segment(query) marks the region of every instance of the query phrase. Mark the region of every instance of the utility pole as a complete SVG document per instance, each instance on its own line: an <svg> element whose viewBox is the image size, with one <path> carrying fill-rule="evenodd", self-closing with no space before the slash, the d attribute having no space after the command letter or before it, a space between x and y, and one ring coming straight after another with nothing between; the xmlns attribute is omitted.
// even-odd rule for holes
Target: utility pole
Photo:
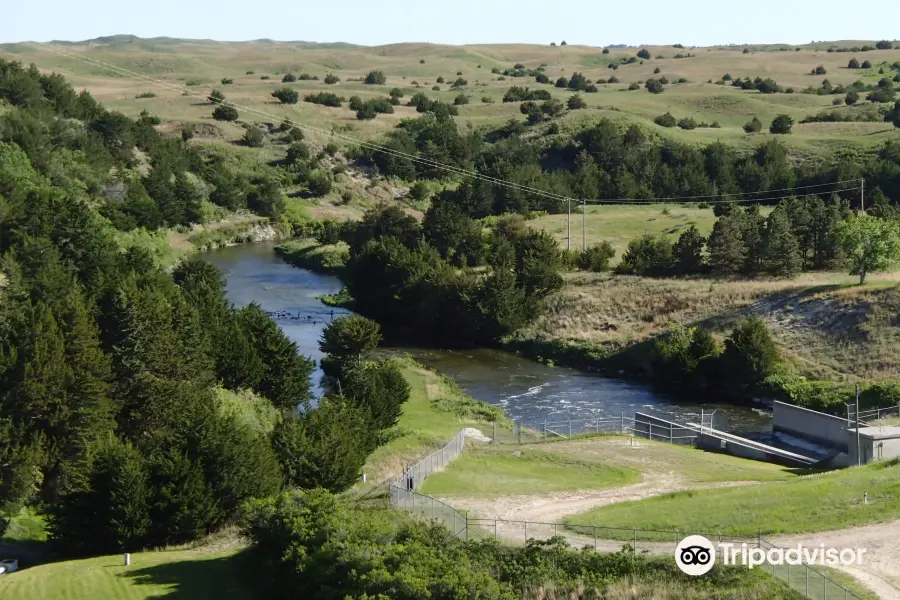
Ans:
<svg viewBox="0 0 900 600"><path fill-rule="evenodd" d="M860 392L859 385L857 382L856 387L856 404L855 408L856 412L856 432L857 454L857 458L858 466L862 465L861 460L860 433L859 406L859 398Z"/></svg>
<svg viewBox="0 0 900 600"><path fill-rule="evenodd" d="M567 213L567 251L571 251L571 199L567 199L568 210Z"/></svg>
<svg viewBox="0 0 900 600"><path fill-rule="evenodd" d="M861 178L860 183L860 195L861 209L861 213L865 214L864 199L864 178Z"/></svg>
<svg viewBox="0 0 900 600"><path fill-rule="evenodd" d="M583 236L582 253L586 252L586 201L587 200L583 199L582 209L583 213L583 219L582 236Z"/></svg>

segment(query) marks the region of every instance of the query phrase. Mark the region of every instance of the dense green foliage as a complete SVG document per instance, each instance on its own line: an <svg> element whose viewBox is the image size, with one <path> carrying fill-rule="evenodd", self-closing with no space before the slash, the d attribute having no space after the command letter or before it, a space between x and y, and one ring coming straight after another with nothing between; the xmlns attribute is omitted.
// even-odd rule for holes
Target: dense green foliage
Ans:
<svg viewBox="0 0 900 600"><path fill-rule="evenodd" d="M668 331L655 341L653 357L651 362L655 381L669 391L686 394L709 393L713 392L719 395L749 396L756 392L767 378L775 373L779 360L777 349L763 322L757 318L749 318L737 325L725 342L724 351L706 329L678 324L670 324Z"/></svg>
<svg viewBox="0 0 900 600"><path fill-rule="evenodd" d="M348 291L356 300L355 309L393 331L415 340L455 346L474 346L494 343L502 336L519 328L537 315L541 299L561 287L562 256L554 239L544 232L521 230L506 236L498 233L484 239L480 226L449 200L446 194L433 201L422 225L396 207L372 209L366 213L362 221L345 233L351 251L345 274ZM473 270L486 262L487 272Z"/></svg>
<svg viewBox="0 0 900 600"><path fill-rule="evenodd" d="M504 547L494 540L462 542L444 527L407 521L385 511L352 507L321 491L284 495L270 500L255 502L248 509L243 528L252 545L251 554L257 579L271 598L309 598L313 600L341 600L348 598L407 600L433 599L516 600L531 598L593 598L618 597L619 590L645 589L647 597L708 597L709 593L722 600L793 599L800 597L759 569L717 567L701 579L682 574L670 558L652 558L642 554L634 555L627 546L617 553L601 554L589 549L577 552L569 548L564 538L558 537L545 541L531 540L522 548ZM657 595L653 590L666 590L666 596Z"/></svg>
<svg viewBox="0 0 900 600"><path fill-rule="evenodd" d="M283 201L276 177L266 173L251 176L222 162L221 157L160 136L146 112L136 121L106 110L86 93L76 94L60 77L0 61L0 98L13 106L0 117L0 456L0 521L32 502L47 514L51 541L63 552L78 554L110 553L192 541L233 521L243 501L276 493L284 483L340 490L354 483L364 459L383 438L381 431L395 422L398 407L408 395L391 365L365 366L352 375L347 397L325 398L313 409L310 379L314 366L257 304L237 309L226 300L224 278L217 268L203 260L185 260L166 273L148 251L139 247L121 248L116 240L121 231L197 222L207 184L212 183L211 201L233 209L249 207L275 217ZM252 402L269 404L266 428L244 416L262 411ZM308 154L295 146L293 164L307 166Z"/></svg>

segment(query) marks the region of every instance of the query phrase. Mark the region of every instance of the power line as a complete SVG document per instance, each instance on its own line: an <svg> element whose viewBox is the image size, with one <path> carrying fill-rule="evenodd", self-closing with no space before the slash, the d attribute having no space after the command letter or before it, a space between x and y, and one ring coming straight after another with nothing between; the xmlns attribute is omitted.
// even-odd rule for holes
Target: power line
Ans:
<svg viewBox="0 0 900 600"><path fill-rule="evenodd" d="M511 182L480 173L449 165L348 136L307 125L295 124L298 129L343 140L365 148L402 158L431 167L466 176L495 185L512 189L560 201L570 202L571 198L536 188ZM734 198L738 196L756 195L799 189L797 188L782 188L780 189L729 194L702 195L648 199L632 199L628 198L608 199L582 199L582 203L601 204L643 205L666 202L701 203L705 201L690 201L704 198L706 203L728 203L778 200L795 196L795 195L765 198ZM184 95L209 101L207 96L193 92L190 88L167 82L94 59L67 52L48 46L47 49L53 53L89 64L93 64L110 71L126 74L139 80L148 82L173 91L179 91ZM283 117L232 102L223 103L238 108L247 113L277 120ZM813 184L799 187L802 189L835 186L847 183L860 183L860 178L824 184ZM717 201L713 198L725 198ZM211 101L216 104L221 102Z"/></svg>

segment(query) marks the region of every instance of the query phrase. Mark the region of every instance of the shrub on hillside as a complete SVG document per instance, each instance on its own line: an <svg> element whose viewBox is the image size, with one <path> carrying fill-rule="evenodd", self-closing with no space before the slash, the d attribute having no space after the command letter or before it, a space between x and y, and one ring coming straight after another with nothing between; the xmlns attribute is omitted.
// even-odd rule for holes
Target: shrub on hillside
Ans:
<svg viewBox="0 0 900 600"><path fill-rule="evenodd" d="M386 76L382 71L378 70L376 71L372 71L368 73L364 80L364 84L375 85L384 85L386 82Z"/></svg>
<svg viewBox="0 0 900 600"><path fill-rule="evenodd" d="M576 94L567 99L567 107L571 110L583 109L587 106L585 100Z"/></svg>
<svg viewBox="0 0 900 600"><path fill-rule="evenodd" d="M667 112L663 115L657 116L654 120L655 123L660 126L669 128L677 126L677 120L674 116Z"/></svg>
<svg viewBox="0 0 900 600"><path fill-rule="evenodd" d="M790 134L794 123L793 119L788 115L782 114L777 116L776 116L769 128L770 133L775 134Z"/></svg>
<svg viewBox="0 0 900 600"><path fill-rule="evenodd" d="M279 100L283 104L296 104L299 100L299 94L297 91L287 87L283 87L272 92L271 96Z"/></svg>
<svg viewBox="0 0 900 600"><path fill-rule="evenodd" d="M578 265L581 269L594 272L604 272L610 270L610 263L615 255L615 251L609 241L604 241L588 248L578 256Z"/></svg>
<svg viewBox="0 0 900 600"><path fill-rule="evenodd" d="M264 138L262 133L256 126L246 125L245 132L241 140L243 144L249 147L257 148L263 146Z"/></svg>
<svg viewBox="0 0 900 600"><path fill-rule="evenodd" d="M307 102L332 107L341 107L344 100L342 97L332 93L321 92L316 94L309 94L304 97L304 101Z"/></svg>
<svg viewBox="0 0 900 600"><path fill-rule="evenodd" d="M330 85L335 84L340 82L340 78L332 73L328 73L325 77L324 79L324 83L328 85Z"/></svg>
<svg viewBox="0 0 900 600"><path fill-rule="evenodd" d="M297 81L297 77L294 74L290 73L286 73L282 78L282 82L285 83L293 82Z"/></svg>
<svg viewBox="0 0 900 600"><path fill-rule="evenodd" d="M238 111L233 106L221 104L213 110L212 116L215 120L224 121L234 121L238 119Z"/></svg>
<svg viewBox="0 0 900 600"><path fill-rule="evenodd" d="M752 120L744 124L743 127L744 131L749 134L752 133L757 133L761 131L762 127L762 122L758 118L754 116Z"/></svg>
<svg viewBox="0 0 900 600"><path fill-rule="evenodd" d="M637 56L642 59L646 60L651 58L651 53L645 48L637 52Z"/></svg>

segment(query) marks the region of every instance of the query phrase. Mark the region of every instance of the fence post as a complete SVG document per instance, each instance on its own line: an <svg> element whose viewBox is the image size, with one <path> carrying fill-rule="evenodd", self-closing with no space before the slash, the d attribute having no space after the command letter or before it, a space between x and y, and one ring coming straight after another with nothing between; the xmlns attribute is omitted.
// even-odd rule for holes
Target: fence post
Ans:
<svg viewBox="0 0 900 600"><path fill-rule="evenodd" d="M434 520L434 497L431 497L431 519Z"/></svg>
<svg viewBox="0 0 900 600"><path fill-rule="evenodd" d="M518 423L517 430L517 442L520 446L521 444L521 430L522 426L521 421Z"/></svg>
<svg viewBox="0 0 900 600"><path fill-rule="evenodd" d="M636 555L636 550L637 538L636 527L633 531L634 536L633 539L633 555Z"/></svg>
<svg viewBox="0 0 900 600"><path fill-rule="evenodd" d="M572 422L571 417L568 422L568 437L571 438L572 434Z"/></svg>
<svg viewBox="0 0 900 600"><path fill-rule="evenodd" d="M496 442L496 435L497 427L496 422L492 422L492 435L491 444L495 444Z"/></svg>
<svg viewBox="0 0 900 600"><path fill-rule="evenodd" d="M543 437L543 441L546 442L547 436L547 423L546 418L543 424L543 431L542 429Z"/></svg>
<svg viewBox="0 0 900 600"><path fill-rule="evenodd" d="M527 544L528 537L527 534L527 521L524 521L524 533L525 543Z"/></svg>
<svg viewBox="0 0 900 600"><path fill-rule="evenodd" d="M594 543L594 549L596 552L598 548L597 529L596 524L594 527L593 525Z"/></svg>
<svg viewBox="0 0 900 600"><path fill-rule="evenodd" d="M809 574L810 570L808 566L806 566L806 577L805 594L808 599L809 597Z"/></svg>
<svg viewBox="0 0 900 600"><path fill-rule="evenodd" d="M465 534L464 541L468 541L468 511L466 511L465 514L465 528L464 530Z"/></svg>

